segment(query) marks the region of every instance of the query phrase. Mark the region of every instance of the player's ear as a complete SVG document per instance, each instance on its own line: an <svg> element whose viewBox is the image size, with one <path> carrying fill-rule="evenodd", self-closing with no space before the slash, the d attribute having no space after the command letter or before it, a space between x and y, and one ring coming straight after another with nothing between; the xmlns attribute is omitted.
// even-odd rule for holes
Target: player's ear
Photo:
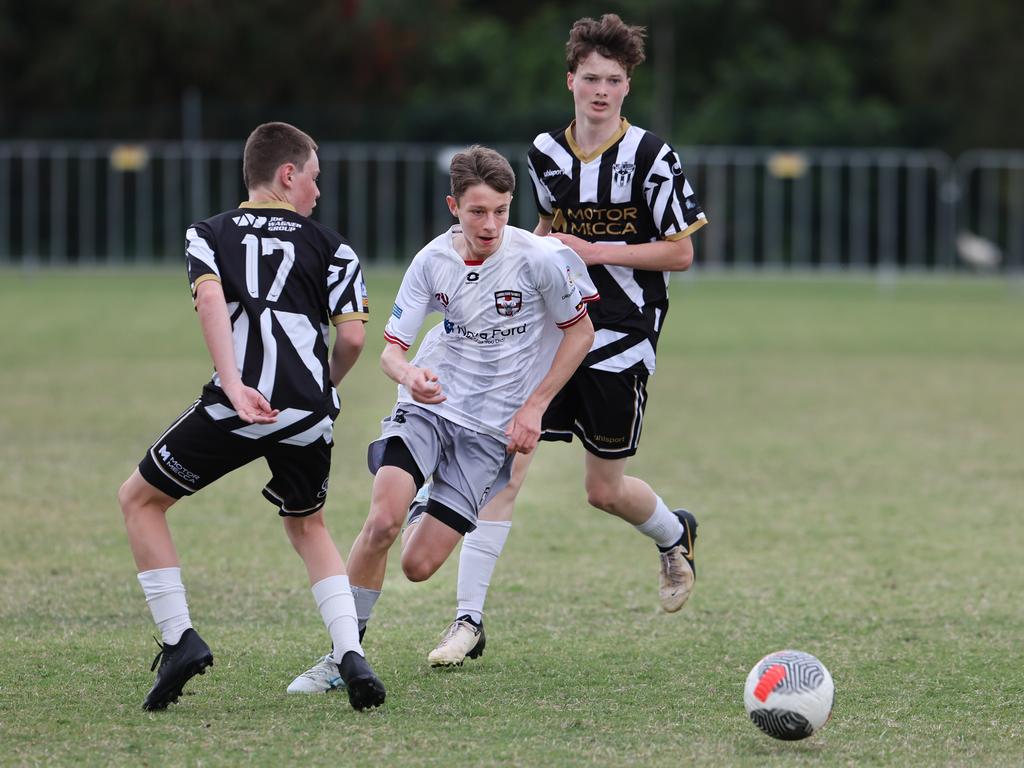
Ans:
<svg viewBox="0 0 1024 768"><path fill-rule="evenodd" d="M451 214L453 217L458 218L458 202L456 198L451 195L446 195L446 201Z"/></svg>
<svg viewBox="0 0 1024 768"><path fill-rule="evenodd" d="M291 188L293 181L293 177L297 169L293 163L285 163L278 167L277 174L277 181L286 189Z"/></svg>
<svg viewBox="0 0 1024 768"><path fill-rule="evenodd" d="M574 72L567 72L567 88L569 91L573 91L574 77Z"/></svg>

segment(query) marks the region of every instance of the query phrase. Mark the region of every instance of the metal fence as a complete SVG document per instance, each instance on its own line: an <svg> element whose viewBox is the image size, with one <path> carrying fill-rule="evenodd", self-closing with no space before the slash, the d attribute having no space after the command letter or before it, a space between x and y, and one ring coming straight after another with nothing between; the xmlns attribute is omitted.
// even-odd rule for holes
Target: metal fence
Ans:
<svg viewBox="0 0 1024 768"><path fill-rule="evenodd" d="M775 149L726 147L682 147L683 164L712 223L695 238L698 264L708 267L955 270L974 269L1014 272L1024 269L1024 152L969 151L955 160L940 152L893 149ZM181 259L185 226L246 199L241 177L241 148L238 142L171 142L135 144L92 142L0 142L0 263L29 266L176 262ZM451 148L439 144L323 144L320 149L322 197L313 216L344 233L367 263L405 263L417 249L451 223L444 201ZM523 144L496 147L514 161L520 189L513 211L513 223L531 229L537 220L529 189Z"/></svg>

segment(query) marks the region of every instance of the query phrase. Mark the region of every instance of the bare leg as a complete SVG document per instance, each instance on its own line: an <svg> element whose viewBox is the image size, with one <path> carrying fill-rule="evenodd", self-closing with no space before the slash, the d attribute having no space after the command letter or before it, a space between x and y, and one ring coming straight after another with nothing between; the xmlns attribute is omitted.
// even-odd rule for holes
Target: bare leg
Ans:
<svg viewBox="0 0 1024 768"><path fill-rule="evenodd" d="M617 516L634 525L640 525L647 521L655 511L657 496L645 481L625 474L627 459L610 460L597 457L587 452L585 456L585 486L588 503L610 514Z"/></svg>
<svg viewBox="0 0 1024 768"><path fill-rule="evenodd" d="M416 582L427 580L443 564L462 538L461 534L446 524L428 514L424 514L419 522L412 527L413 531L406 542L402 552L402 566L407 579Z"/></svg>
<svg viewBox="0 0 1024 768"><path fill-rule="evenodd" d="M149 484L136 469L119 489L118 498L124 518L129 543L139 572L179 566L179 560L166 519L166 512L177 500Z"/></svg>
<svg viewBox="0 0 1024 768"><path fill-rule="evenodd" d="M348 560L350 580L353 585L374 590L380 590L384 580L389 549L398 536L410 504L417 490L412 476L404 470L393 466L383 466L377 472L373 486L370 511L362 529L353 544Z"/></svg>
<svg viewBox="0 0 1024 768"><path fill-rule="evenodd" d="M346 573L344 563L324 523L323 509L307 517L283 517L285 530L293 546L305 564L311 586L325 578Z"/></svg>

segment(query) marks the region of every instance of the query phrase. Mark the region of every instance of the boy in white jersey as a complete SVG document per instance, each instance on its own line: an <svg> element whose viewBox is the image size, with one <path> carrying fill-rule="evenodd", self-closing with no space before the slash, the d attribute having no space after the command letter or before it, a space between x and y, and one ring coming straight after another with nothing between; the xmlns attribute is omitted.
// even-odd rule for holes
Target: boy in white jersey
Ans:
<svg viewBox="0 0 1024 768"><path fill-rule="evenodd" d="M368 447L368 466L375 475L369 515L349 555L348 568L361 629L365 628L384 581L388 552L425 477L434 478L424 515L404 539L401 558L404 574L412 581L426 580L440 567L465 534L474 529L480 507L508 481L513 455L533 451L540 436L542 417L548 405L583 360L594 338L585 300L571 276L579 257L553 238L543 238L507 224L515 179L510 163L496 151L476 146L455 155L451 163L451 193L446 202L459 223L427 245L415 256L404 277L385 331L386 345L381 357L382 370L399 385L396 407L382 425L382 437ZM335 664L330 654L292 683L291 692L329 691ZM443 312L443 329L411 364L405 357L428 313ZM559 344L549 343L552 325L561 329Z"/></svg>
<svg viewBox="0 0 1024 768"><path fill-rule="evenodd" d="M689 596L695 579L694 546L698 522L688 510L671 510L647 483L626 473L626 460L637 452L647 396L646 384L655 367L656 346L668 308L668 273L688 269L694 253L689 236L707 222L673 148L650 132L629 124L620 114L633 68L644 60L644 29L627 25L613 13L598 19L582 18L573 25L567 44L567 86L574 96L575 118L569 126L537 136L527 156L540 220L534 233L552 234L575 251L587 265L601 299L591 314L596 333L594 345L565 388L553 400L544 417L542 439L571 441L575 435L585 447L585 485L588 503L630 523L657 545L660 557L659 600L665 612L678 612ZM464 540L460 558L456 618L427 659L434 666L459 665L467 655L474 659L483 644L482 613L491 576L507 537L515 501L533 454L516 457L510 483L483 508L477 529Z"/></svg>

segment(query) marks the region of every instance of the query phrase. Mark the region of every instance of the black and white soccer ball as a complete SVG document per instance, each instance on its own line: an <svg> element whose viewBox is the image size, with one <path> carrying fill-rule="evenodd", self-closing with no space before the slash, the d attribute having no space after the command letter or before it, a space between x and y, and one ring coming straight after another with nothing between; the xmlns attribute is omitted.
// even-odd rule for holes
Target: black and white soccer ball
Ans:
<svg viewBox="0 0 1024 768"><path fill-rule="evenodd" d="M756 726L772 737L784 740L798 740L808 737L824 726L831 716L834 700L834 682L827 668L813 655L795 650L783 650L768 655L757 662L747 676L744 693L744 702L747 713Z"/></svg>

